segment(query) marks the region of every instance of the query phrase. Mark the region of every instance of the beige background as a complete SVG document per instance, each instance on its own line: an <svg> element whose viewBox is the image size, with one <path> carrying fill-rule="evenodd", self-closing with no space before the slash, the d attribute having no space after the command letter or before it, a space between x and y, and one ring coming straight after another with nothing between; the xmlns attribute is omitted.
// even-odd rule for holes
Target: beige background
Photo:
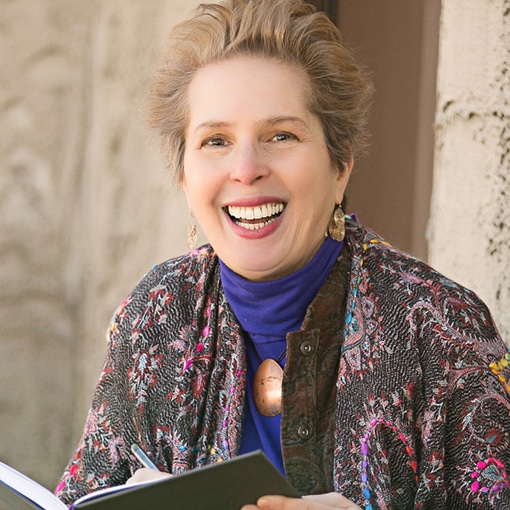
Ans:
<svg viewBox="0 0 510 510"><path fill-rule="evenodd" d="M187 208L181 196L172 188L157 150L149 143L139 112L148 74L153 67L155 56L171 23L184 16L194 3L188 0L172 1L110 0L17 0L0 2L0 308L0 460L14 465L49 486L54 486L80 434L105 352L105 332L113 311L147 269L155 263L185 251Z"/></svg>
<svg viewBox="0 0 510 510"><path fill-rule="evenodd" d="M187 209L181 194L170 186L157 150L149 143L139 112L148 74L167 29L199 2L187 0L0 0L0 279L0 459L53 488L78 439L105 351L104 335L111 315L120 301L152 264L185 251ZM489 304L506 339L510 338L510 264L509 75L507 67L510 44L508 2L501 0L444 0L440 32L434 177L429 228L429 260L443 272L476 290Z"/></svg>

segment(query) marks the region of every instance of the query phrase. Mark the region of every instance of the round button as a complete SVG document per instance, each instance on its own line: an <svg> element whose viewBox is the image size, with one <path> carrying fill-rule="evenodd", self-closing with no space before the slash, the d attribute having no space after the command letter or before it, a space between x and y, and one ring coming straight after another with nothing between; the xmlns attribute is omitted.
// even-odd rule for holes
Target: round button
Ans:
<svg viewBox="0 0 510 510"><path fill-rule="evenodd" d="M314 347L311 341L307 340L306 340L301 343L300 347L300 351L303 355L307 356L312 354L314 350Z"/></svg>
<svg viewBox="0 0 510 510"><path fill-rule="evenodd" d="M303 440L308 440L311 436L311 429L306 425L300 425L298 428L297 433L299 437Z"/></svg>

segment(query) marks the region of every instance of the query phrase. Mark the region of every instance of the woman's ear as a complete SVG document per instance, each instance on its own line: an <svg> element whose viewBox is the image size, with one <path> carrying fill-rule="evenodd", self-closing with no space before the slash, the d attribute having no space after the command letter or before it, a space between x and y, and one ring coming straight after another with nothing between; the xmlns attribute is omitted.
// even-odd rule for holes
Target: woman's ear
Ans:
<svg viewBox="0 0 510 510"><path fill-rule="evenodd" d="M188 196L188 192L186 179L184 170L182 169L180 173L179 180L179 184L183 192L185 197L189 205Z"/></svg>
<svg viewBox="0 0 510 510"><path fill-rule="evenodd" d="M354 159L352 155L348 162L344 163L342 168L338 169L337 182L337 186L336 199L337 203L341 203L344 197L345 191L347 187L352 171L354 163Z"/></svg>
<svg viewBox="0 0 510 510"><path fill-rule="evenodd" d="M346 170L348 170L350 176L352 169L354 165L354 157L352 154L348 163L347 162L347 166Z"/></svg>

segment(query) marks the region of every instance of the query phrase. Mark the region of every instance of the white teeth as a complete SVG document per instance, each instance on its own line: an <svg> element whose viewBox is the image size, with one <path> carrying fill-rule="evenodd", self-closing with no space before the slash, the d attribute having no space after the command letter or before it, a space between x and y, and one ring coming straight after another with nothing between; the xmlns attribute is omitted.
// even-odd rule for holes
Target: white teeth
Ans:
<svg viewBox="0 0 510 510"><path fill-rule="evenodd" d="M282 212L284 208L284 204L280 202L281 203L269 203L253 207L246 207L228 206L228 213L233 217L241 221L246 220L246 221L272 217Z"/></svg>
<svg viewBox="0 0 510 510"><path fill-rule="evenodd" d="M276 217L272 218L270 218L262 222L258 223L247 223L240 221L236 221L237 225L248 230L258 230L270 224L275 221L276 221Z"/></svg>
<svg viewBox="0 0 510 510"><path fill-rule="evenodd" d="M253 207L246 207L228 206L228 212L231 217L234 218L237 225L248 230L258 230L275 221L280 213L282 212L285 206L281 201L277 203L268 203ZM258 222L254 222L254 220L262 220Z"/></svg>

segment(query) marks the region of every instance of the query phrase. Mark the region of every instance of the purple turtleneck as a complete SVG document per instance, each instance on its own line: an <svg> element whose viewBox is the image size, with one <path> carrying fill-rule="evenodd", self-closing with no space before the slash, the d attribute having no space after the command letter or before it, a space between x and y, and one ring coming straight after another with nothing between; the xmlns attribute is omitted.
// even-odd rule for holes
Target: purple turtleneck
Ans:
<svg viewBox="0 0 510 510"><path fill-rule="evenodd" d="M267 281L250 281L233 272L220 259L221 279L224 291L230 305L245 333L247 357L247 402L244 419L240 453L245 453L259 449L263 451L278 469L284 474L283 460L281 451L280 436L281 415L273 417L264 417L256 409L252 395L252 384L254 375L262 360L269 358L277 360L283 355L280 365L285 365L286 334L301 329L307 308L319 292L339 255L343 244L335 241L328 237L312 260L306 265L297 271L277 280Z"/></svg>

